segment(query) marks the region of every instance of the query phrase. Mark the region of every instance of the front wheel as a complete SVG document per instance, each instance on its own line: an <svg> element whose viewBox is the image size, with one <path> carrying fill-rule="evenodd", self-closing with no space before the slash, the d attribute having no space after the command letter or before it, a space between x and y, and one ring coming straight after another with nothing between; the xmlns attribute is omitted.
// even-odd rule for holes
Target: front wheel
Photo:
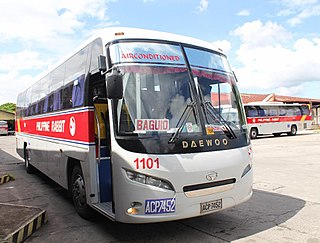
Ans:
<svg viewBox="0 0 320 243"><path fill-rule="evenodd" d="M297 128L294 124L292 127L291 125L291 129L289 133L288 134L288 135L293 136L295 136L297 133Z"/></svg>
<svg viewBox="0 0 320 243"><path fill-rule="evenodd" d="M258 132L257 128L251 128L250 133L250 138L253 139L257 138L258 134Z"/></svg>
<svg viewBox="0 0 320 243"><path fill-rule="evenodd" d="M92 216L92 211L89 205L87 204L86 199L85 181L84 180L82 171L80 167L81 166L76 165L73 169L72 173L71 182L71 192L72 198L75 208L77 212L82 218L88 219Z"/></svg>

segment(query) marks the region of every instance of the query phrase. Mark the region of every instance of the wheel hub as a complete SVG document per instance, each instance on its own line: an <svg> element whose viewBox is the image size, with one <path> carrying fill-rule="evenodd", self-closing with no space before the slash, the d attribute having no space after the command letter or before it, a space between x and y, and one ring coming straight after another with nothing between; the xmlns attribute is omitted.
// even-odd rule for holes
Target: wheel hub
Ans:
<svg viewBox="0 0 320 243"><path fill-rule="evenodd" d="M85 205L86 201L85 194L85 187L83 179L81 176L78 176L75 180L73 184L72 191L73 197L76 204L81 207Z"/></svg>

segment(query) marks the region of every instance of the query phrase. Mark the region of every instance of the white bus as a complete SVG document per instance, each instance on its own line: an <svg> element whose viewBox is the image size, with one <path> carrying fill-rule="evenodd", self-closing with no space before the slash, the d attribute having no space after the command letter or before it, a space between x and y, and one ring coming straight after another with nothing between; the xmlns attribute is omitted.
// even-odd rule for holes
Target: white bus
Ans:
<svg viewBox="0 0 320 243"><path fill-rule="evenodd" d="M312 118L312 113L309 105L305 104L287 104L276 102L259 102L253 103L245 104L245 109L250 137L253 139L257 138L258 135L268 134L272 134L275 136L279 136L283 133L287 133L287 134L292 136L296 135L298 130L309 129L311 128Z"/></svg>
<svg viewBox="0 0 320 243"><path fill-rule="evenodd" d="M0 121L0 135L8 135L8 125L7 121Z"/></svg>
<svg viewBox="0 0 320 243"><path fill-rule="evenodd" d="M144 223L174 220L204 215L231 207L248 200L252 194L252 152L247 130L244 112L234 75L230 68L225 55L208 43L195 39L167 33L139 29L123 28L109 28L104 30L50 70L39 80L18 96L16 133L17 141L17 152L24 158L27 172L31 172L35 167L70 191L77 212L84 218L90 217L92 208L113 220L128 223ZM237 110L237 125L223 118L220 113L219 102L221 94L226 94L231 107ZM210 96L215 96L218 103L213 105Z"/></svg>

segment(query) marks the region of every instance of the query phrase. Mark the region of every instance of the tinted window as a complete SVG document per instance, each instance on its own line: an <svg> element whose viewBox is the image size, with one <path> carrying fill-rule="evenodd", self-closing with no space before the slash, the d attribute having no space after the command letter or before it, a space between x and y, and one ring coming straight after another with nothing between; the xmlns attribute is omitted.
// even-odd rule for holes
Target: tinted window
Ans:
<svg viewBox="0 0 320 243"><path fill-rule="evenodd" d="M72 57L66 62L66 72L63 91L62 90L63 109L69 109L67 108L82 106L84 99L84 83L87 63L88 47L86 47L80 51Z"/></svg>
<svg viewBox="0 0 320 243"><path fill-rule="evenodd" d="M91 44L91 55L90 68L90 72L93 73L97 71L98 71L98 57L99 55L103 55L103 48L101 38L97 39L93 42Z"/></svg>

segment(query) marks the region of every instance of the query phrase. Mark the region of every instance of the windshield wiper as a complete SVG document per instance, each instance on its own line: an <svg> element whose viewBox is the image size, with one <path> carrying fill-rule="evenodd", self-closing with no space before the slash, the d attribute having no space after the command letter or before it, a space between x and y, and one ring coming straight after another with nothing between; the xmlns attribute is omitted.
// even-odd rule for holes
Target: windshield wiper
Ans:
<svg viewBox="0 0 320 243"><path fill-rule="evenodd" d="M237 138L237 137L230 125L228 123L220 114L213 106L211 103L212 102L204 102L205 108L208 108L204 110L210 111L209 112L209 113L213 119L218 119L219 121L224 127L227 131L224 130L224 131L229 138L233 139Z"/></svg>
<svg viewBox="0 0 320 243"><path fill-rule="evenodd" d="M186 106L176 126L177 130L173 133L168 142L169 144L174 143L175 143L175 141L178 137L178 135L182 132L183 128L184 125L186 121L189 117L192 110L194 110L195 104L195 102L192 102Z"/></svg>

